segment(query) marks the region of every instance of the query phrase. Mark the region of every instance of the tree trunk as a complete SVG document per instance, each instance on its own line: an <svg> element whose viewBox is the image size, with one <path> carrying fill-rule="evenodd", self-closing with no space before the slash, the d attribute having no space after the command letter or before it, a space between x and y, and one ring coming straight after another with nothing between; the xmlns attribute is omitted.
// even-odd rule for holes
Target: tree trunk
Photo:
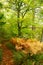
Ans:
<svg viewBox="0 0 43 65"><path fill-rule="evenodd" d="M35 9L33 7L32 12L33 14L32 23L36 22L34 21L35 17ZM35 27L33 23L32 25L32 31L36 30L35 29ZM32 36L34 39L35 36L32 32Z"/></svg>
<svg viewBox="0 0 43 65"><path fill-rule="evenodd" d="M40 41L42 42L43 40L43 29L42 27L42 32Z"/></svg>
<svg viewBox="0 0 43 65"><path fill-rule="evenodd" d="M20 7L18 2L18 8L17 15L18 21L17 19L18 29L18 36L21 37L21 24L19 19L20 17Z"/></svg>

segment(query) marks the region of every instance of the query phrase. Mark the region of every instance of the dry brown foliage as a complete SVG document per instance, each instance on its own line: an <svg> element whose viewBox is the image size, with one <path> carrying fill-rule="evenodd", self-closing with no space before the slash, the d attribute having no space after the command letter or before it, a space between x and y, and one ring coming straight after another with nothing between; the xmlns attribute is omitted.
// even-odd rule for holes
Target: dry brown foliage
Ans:
<svg viewBox="0 0 43 65"><path fill-rule="evenodd" d="M28 39L26 40L22 38L12 38L10 41L15 47L16 50L19 51L17 50L24 52L25 54L29 53L33 54L40 53L42 51L43 47L43 42L41 43L42 42L35 40L37 39Z"/></svg>

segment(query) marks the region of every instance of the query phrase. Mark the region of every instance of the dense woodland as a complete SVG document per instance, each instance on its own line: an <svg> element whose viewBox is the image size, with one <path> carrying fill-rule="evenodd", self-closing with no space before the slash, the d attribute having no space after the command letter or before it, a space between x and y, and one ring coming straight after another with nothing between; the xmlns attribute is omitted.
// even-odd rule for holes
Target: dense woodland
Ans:
<svg viewBox="0 0 43 65"><path fill-rule="evenodd" d="M0 0L0 65L43 65L43 0Z"/></svg>

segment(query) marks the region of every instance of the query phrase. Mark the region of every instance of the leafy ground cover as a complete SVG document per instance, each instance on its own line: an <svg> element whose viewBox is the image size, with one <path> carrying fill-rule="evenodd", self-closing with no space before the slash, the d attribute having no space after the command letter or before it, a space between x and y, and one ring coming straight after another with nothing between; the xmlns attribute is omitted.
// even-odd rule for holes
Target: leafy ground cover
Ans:
<svg viewBox="0 0 43 65"><path fill-rule="evenodd" d="M16 38L12 38L11 40L3 44L0 44L0 64L3 65L43 65L43 44L38 41L35 39L30 39Z"/></svg>

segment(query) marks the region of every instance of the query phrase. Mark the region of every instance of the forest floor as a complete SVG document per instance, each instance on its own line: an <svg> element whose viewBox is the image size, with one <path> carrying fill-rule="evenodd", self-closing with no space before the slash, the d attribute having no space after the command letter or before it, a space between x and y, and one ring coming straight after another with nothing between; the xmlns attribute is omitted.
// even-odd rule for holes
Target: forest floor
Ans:
<svg viewBox="0 0 43 65"><path fill-rule="evenodd" d="M0 46L3 51L3 53L2 51L3 55L1 65L14 65L13 59L13 55L11 51L7 48L5 44L0 44Z"/></svg>
<svg viewBox="0 0 43 65"><path fill-rule="evenodd" d="M36 40L33 39L33 40L28 39L28 40L20 39L20 38L18 38L16 39L16 38L12 38L10 41L4 42L4 43L0 44L0 50L2 50L0 54L0 59L1 59L1 62L0 65L17 65L15 64L15 58L13 57L14 55L13 55L13 52L14 52L14 44L16 47L15 48L18 51L18 50L21 50L23 53L25 53L26 55L27 56L28 53L30 48L30 51L32 51L33 53L36 53L37 50L39 54L39 50L40 52L43 52L42 49L43 49L43 44L40 44L40 42ZM42 64L40 64L40 65L43 65L43 60L41 60L41 62ZM32 65L34 65L32 61ZM20 54L16 56L19 56ZM42 58L43 58L43 55L42 55ZM11 44L9 45L9 43ZM7 46L6 44L8 44ZM8 46L10 46L10 48ZM25 65L27 65L26 63ZM38 63L37 65L39 65ZM11 49L13 49L11 50ZM12 51L13 50L13 52ZM10 42L11 42L11 43ZM29 43L29 44L28 43ZM1 53L2 53L2 54ZM41 57L41 56L40 56ZM20 57L19 57L20 58ZM2 58L2 59L1 58ZM27 59L26 59L27 60ZM19 62L18 62L19 63ZM30 62L31 63L31 62ZM17 64L18 65L18 64ZM21 64L20 64L21 65Z"/></svg>

